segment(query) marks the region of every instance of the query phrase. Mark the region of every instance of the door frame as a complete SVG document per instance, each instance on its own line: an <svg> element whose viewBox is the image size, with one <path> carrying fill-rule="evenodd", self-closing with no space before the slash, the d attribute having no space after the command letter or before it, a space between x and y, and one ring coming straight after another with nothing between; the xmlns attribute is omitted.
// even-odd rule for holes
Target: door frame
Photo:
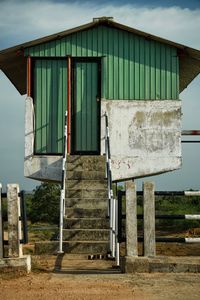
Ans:
<svg viewBox="0 0 200 300"><path fill-rule="evenodd" d="M97 57L74 57L76 58L72 58L71 65L71 153L69 154L76 155L100 155L100 141L101 119L100 115L101 109L101 58ZM98 142L97 146L98 150L96 151L76 151L76 135L76 113L75 115L76 107L76 63L80 63L78 62L92 62L97 63L98 71L97 78L97 96L99 99L97 107L98 128L97 135Z"/></svg>

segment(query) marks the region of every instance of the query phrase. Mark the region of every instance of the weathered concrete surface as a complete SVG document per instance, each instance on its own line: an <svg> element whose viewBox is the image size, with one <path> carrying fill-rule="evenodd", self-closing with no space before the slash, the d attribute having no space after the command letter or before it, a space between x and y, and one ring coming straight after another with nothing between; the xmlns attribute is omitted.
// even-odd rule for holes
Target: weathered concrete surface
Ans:
<svg viewBox="0 0 200 300"><path fill-rule="evenodd" d="M155 201L154 190L155 190L153 182L144 182L143 185L143 220L144 240L144 256L150 257L154 257L156 254L156 250L155 229Z"/></svg>
<svg viewBox="0 0 200 300"><path fill-rule="evenodd" d="M61 181L62 169L62 157L60 156L32 156L25 158L24 165L24 176L30 178L43 181L49 180L48 181L60 182Z"/></svg>
<svg viewBox="0 0 200 300"><path fill-rule="evenodd" d="M129 256L137 256L138 254L137 230L137 203L136 186L134 182L132 181L127 181L126 184L126 255Z"/></svg>
<svg viewBox="0 0 200 300"><path fill-rule="evenodd" d="M8 213L8 255L10 258L21 257L22 255L22 246L20 243L21 231L19 218L20 214L20 203L18 195L19 191L19 185L17 184L8 184L7 187L7 193Z"/></svg>
<svg viewBox="0 0 200 300"><path fill-rule="evenodd" d="M3 222L2 217L2 203L1 196L2 186L0 182L0 259L3 258L3 225L2 220Z"/></svg>
<svg viewBox="0 0 200 300"><path fill-rule="evenodd" d="M121 180L131 178L136 178L163 173L181 168L181 101L169 100L158 101L158 100L135 101L123 100L103 100L101 103L101 154L105 153L105 142L104 138L105 132L105 121L103 116L106 110L108 117L110 134L110 143L112 163L112 170L113 180Z"/></svg>
<svg viewBox="0 0 200 300"><path fill-rule="evenodd" d="M62 167L62 156L43 156L34 155L34 111L33 100L31 97L27 97L25 103L25 148L24 171L24 176L34 179L43 181L47 180L52 181L61 181Z"/></svg>
<svg viewBox="0 0 200 300"><path fill-rule="evenodd" d="M4 269L6 273L9 272L18 271L28 273L32 272L31 271L31 256L29 255L24 255L24 256L16 258L6 258L0 259L0 272L4 272Z"/></svg>
<svg viewBox="0 0 200 300"><path fill-rule="evenodd" d="M200 271L200 257L186 257L188 258L182 257L164 257L160 256L160 257L153 258L141 257L122 257L120 261L120 265L122 272L127 273L143 273L148 272L146 273L158 272L167 273L171 272L178 273L182 272L199 273Z"/></svg>
<svg viewBox="0 0 200 300"><path fill-rule="evenodd" d="M173 100L147 100L143 101L115 100L101 100L101 156L105 151L105 120L103 115L107 110L109 123L111 147L113 180L123 180L131 178L136 178L163 173L181 168L181 101ZM33 100L29 96L26 100L25 129L25 149L24 172L25 176L36 180L61 181L62 167L62 156L43 156L34 155L33 149L34 139L34 129L33 127L34 121Z"/></svg>

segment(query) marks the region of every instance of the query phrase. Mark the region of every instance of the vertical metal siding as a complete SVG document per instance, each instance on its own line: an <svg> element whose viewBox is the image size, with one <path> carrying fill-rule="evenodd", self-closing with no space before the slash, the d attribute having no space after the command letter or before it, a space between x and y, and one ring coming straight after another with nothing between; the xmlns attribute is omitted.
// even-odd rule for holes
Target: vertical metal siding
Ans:
<svg viewBox="0 0 200 300"><path fill-rule="evenodd" d="M67 64L66 60L41 60L39 59L35 61L34 74L34 95L36 123L35 126L35 153L62 153L63 149L63 141L64 119L65 112L66 108L67 98Z"/></svg>
<svg viewBox="0 0 200 300"><path fill-rule="evenodd" d="M25 55L37 57L35 65L34 78L35 82L34 87L34 97L36 112L36 134L35 149L36 153L61 153L63 146L63 126L67 95L67 61L59 58L69 55L73 57L102 57L102 71L101 94L103 98L112 99L144 100L155 99L159 100L172 99L178 99L179 95L179 63L177 55L177 49L168 45L155 41L121 30L104 26L100 26L84 31L75 33L60 39L25 49ZM92 93L90 83L90 78L95 72L90 65L87 66L82 64L81 68L85 75L81 75L86 90L87 96ZM83 111L89 107L88 103L82 102ZM58 60L43 59L46 57L57 57ZM90 141L88 140L85 145L80 146L87 148ZM90 136L87 122L87 136ZM82 90L77 92L82 93Z"/></svg>
<svg viewBox="0 0 200 300"><path fill-rule="evenodd" d="M98 64L94 62L77 62L75 65L75 104L75 151L98 151L98 129L99 127L97 115L98 104L96 98L98 91Z"/></svg>
<svg viewBox="0 0 200 300"><path fill-rule="evenodd" d="M26 49L25 55L46 57L44 56L63 57L70 54L73 57L94 57L98 56L102 57L102 96L108 99L153 99L177 99L179 95L179 90L178 86L179 78L179 72L177 52L176 48L170 46L156 41L146 39L140 36L114 28L102 26L84 31L75 33L58 40L46 43Z"/></svg>

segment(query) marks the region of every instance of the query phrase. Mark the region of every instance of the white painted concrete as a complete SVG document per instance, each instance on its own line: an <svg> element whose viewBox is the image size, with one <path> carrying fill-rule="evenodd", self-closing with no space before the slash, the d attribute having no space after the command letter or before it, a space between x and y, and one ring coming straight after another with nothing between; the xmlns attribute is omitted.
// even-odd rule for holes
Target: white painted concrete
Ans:
<svg viewBox="0 0 200 300"><path fill-rule="evenodd" d="M171 100L165 100L161 101L155 100L135 101L123 100L102 100L101 105L101 154L104 154L104 147L105 122L103 116L106 110L108 117L110 134L110 142L112 165L112 170L113 180L122 180L132 178L136 178L153 175L175 170L181 167L181 101Z"/></svg>
<svg viewBox="0 0 200 300"><path fill-rule="evenodd" d="M25 148L24 171L24 176L34 179L43 181L47 180L50 181L61 181L62 171L62 156L53 156L47 155L49 156L41 155L43 156L35 155L34 154L34 112L33 99L30 97L26 97L25 108Z"/></svg>
<svg viewBox="0 0 200 300"><path fill-rule="evenodd" d="M105 151L105 121L103 115L107 110L110 134L113 180L117 181L159 174L177 169L181 167L181 101L173 100L148 100L142 101L134 100L101 100L101 156ZM33 149L34 141L34 110L32 98L28 97L26 101L25 130L25 150L24 175L30 178L43 181L61 181L62 171L62 156L56 156L34 155Z"/></svg>

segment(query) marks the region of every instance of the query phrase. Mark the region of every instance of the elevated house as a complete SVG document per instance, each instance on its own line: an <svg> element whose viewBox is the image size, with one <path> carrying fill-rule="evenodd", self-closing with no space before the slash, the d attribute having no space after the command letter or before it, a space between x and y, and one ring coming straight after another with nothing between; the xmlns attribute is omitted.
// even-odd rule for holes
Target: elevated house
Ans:
<svg viewBox="0 0 200 300"><path fill-rule="evenodd" d="M44 181L61 181L62 173L62 157L64 142L64 123L66 109L68 113L68 141L67 145L68 155L66 187L66 216L65 249L77 252L91 252L97 244L102 246L95 252L103 252L106 248L108 237L108 229L106 214L107 183L105 179L105 113L107 114L110 137L110 149L113 181L119 181L153 175L175 170L181 167L181 103L179 95L200 72L200 51L191 48L126 26L116 22L111 18L96 18L90 23L13 47L0 52L0 67L21 94L27 94L26 103L25 130L25 149L24 172L25 176L34 179ZM83 243L87 244L87 250L83 250Z"/></svg>

